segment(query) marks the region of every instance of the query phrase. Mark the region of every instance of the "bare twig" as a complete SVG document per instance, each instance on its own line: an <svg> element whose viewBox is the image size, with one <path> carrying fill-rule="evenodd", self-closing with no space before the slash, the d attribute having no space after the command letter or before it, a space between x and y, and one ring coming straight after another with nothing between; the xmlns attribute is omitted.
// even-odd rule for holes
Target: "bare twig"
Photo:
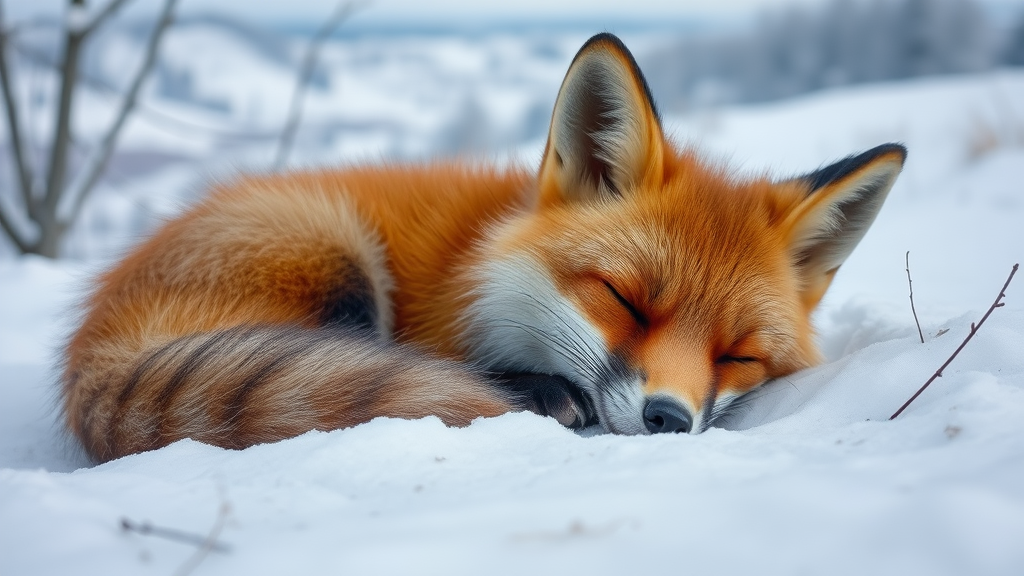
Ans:
<svg viewBox="0 0 1024 576"><path fill-rule="evenodd" d="M12 80L7 62L7 47L11 42L11 33L7 30L4 16L2 3L0 3L0 86L4 101L13 160L23 201L27 211L32 212L32 194L33 178L27 161L25 157L25 148L22 138L18 103L15 97L12 85ZM4 229L21 250L27 243L15 229L7 224L3 224ZM0 215L0 222L6 222L5 215Z"/></svg>
<svg viewBox="0 0 1024 576"><path fill-rule="evenodd" d="M144 59L123 99L121 107L115 120L85 167L77 178L73 186L66 193L66 200L62 201L62 206L70 207L58 213L58 221L66 227L76 219L82 208L85 199L102 174L111 156L119 134L128 116L135 107L140 90L155 62L159 45L163 34L173 20L174 8L178 0L165 0L164 7L147 44Z"/></svg>
<svg viewBox="0 0 1024 576"><path fill-rule="evenodd" d="M144 101L138 101L133 112L135 116L148 121L151 126L175 134L193 136L197 130L209 133L218 137L238 139L261 139L280 138L279 130L243 130L201 123L176 116L149 105ZM79 84L95 89L102 97L122 99L121 91L111 83L98 77L84 73L79 73ZM21 56L36 64L59 72L60 66L56 64L43 52L13 41L11 45Z"/></svg>
<svg viewBox="0 0 1024 576"><path fill-rule="evenodd" d="M925 342L916 311L913 298L912 280L909 268L909 250L906 253L906 269L910 294L910 301L915 322L919 333L920 341L922 344Z"/></svg>
<svg viewBox="0 0 1024 576"><path fill-rule="evenodd" d="M0 2L0 91L3 95L12 151L12 158L18 178L18 182L26 207L31 207L31 175L24 157L24 147L22 142L17 105L11 86L11 78L7 64L6 49L10 36L6 28L2 2ZM0 204L0 227L15 245L20 252L25 252L29 247L28 243L17 229L14 222L10 219L4 207Z"/></svg>
<svg viewBox="0 0 1024 576"><path fill-rule="evenodd" d="M321 50L325 42L337 28L356 12L366 6L368 2L356 2L344 0L338 4L333 14L317 33L307 48L290 104L288 119L281 135L275 164L275 168L282 168L286 163L294 142L295 136L301 117L305 93L311 80Z"/></svg>
<svg viewBox="0 0 1024 576"><path fill-rule="evenodd" d="M210 537L169 528L152 525L148 522L137 523L127 518L121 518L121 530L147 536L151 536L180 543L199 547L208 546L210 551L223 552L230 552L230 547L215 540L211 541ZM220 519L218 516L218 520L214 527L218 526Z"/></svg>
<svg viewBox="0 0 1024 576"><path fill-rule="evenodd" d="M197 550L174 572L175 576L185 576L190 573L212 552L228 553L232 549L229 545L217 541L225 526L231 511L231 506L222 492L220 506L214 522L206 536L173 529L155 526L147 522L138 524L126 518L121 518L121 526L122 530L148 536L152 536L184 544L195 546Z"/></svg>
<svg viewBox="0 0 1024 576"><path fill-rule="evenodd" d="M70 142L72 104L77 78L81 50L85 37L81 28L77 28L74 21L85 9L83 0L71 0L68 7L68 23L65 30L64 49L61 63L60 84L60 91L53 139L51 143L50 158L47 168L49 172L44 197L45 212L38 215L37 222L42 229L43 234L42 243L55 243L57 234L52 231L56 223L52 221L59 201L64 189L67 169L67 158ZM43 251L55 251L55 246L43 247Z"/></svg>
<svg viewBox="0 0 1024 576"><path fill-rule="evenodd" d="M888 420L892 420L899 416L934 380L942 376L944 371L953 360L967 344L972 338L981 326L995 309L1005 305L1001 301L1005 296L1005 292L1015 274L1019 268L1019 264L1014 264L1011 271L998 296L981 319L976 325L972 322L970 333L960 345L946 361L919 390L898 409Z"/></svg>
<svg viewBox="0 0 1024 576"><path fill-rule="evenodd" d="M100 26L127 2L129 0L111 0L92 20L82 31L83 35L87 36L93 32Z"/></svg>
<svg viewBox="0 0 1024 576"><path fill-rule="evenodd" d="M45 179L40 195L26 156L30 149L23 138L32 132L22 133L6 56L14 46L12 29L4 29L0 13L0 76L10 129L12 154L20 184L26 219L35 226L36 238L27 238L29 232L18 230L14 214L0 206L0 227L21 252L57 257L62 237L80 211L85 198L104 172L120 132L136 103L142 84L155 62L157 48L162 35L170 23L177 0L165 0L164 8L147 45L142 64L121 102L111 125L87 161L85 167L76 174L73 182L68 183L69 159L72 148L78 145L74 138L72 120L76 90L80 83L80 60L85 40L131 0L109 0L90 18L84 0L67 0L67 9L63 32L64 44L57 67L59 90Z"/></svg>
<svg viewBox="0 0 1024 576"><path fill-rule="evenodd" d="M230 505L225 501L223 501L218 512L218 515L209 533L194 554L184 563L179 568L175 573L175 576L185 576L193 571L205 558L211 551L227 551L223 544L219 544L217 540L226 523L230 510Z"/></svg>
<svg viewBox="0 0 1024 576"><path fill-rule="evenodd" d="M2 205L0 205L0 227L15 245L19 252L27 252L30 247L28 243L23 240L17 230L16 226L8 217Z"/></svg>

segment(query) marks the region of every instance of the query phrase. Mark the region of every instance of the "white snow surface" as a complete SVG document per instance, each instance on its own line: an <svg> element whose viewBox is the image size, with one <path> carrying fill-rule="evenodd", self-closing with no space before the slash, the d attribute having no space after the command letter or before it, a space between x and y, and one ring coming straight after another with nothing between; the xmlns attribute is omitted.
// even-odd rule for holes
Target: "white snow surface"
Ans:
<svg viewBox="0 0 1024 576"><path fill-rule="evenodd" d="M903 415L891 422L887 418L944 362L995 298L1013 263L1024 259L1024 201L1020 176L1024 163L1024 74L1007 72L972 77L918 81L829 92L777 104L721 110L666 120L671 132L744 170L794 174L882 142L900 140L911 150L907 166L875 225L841 271L817 318L827 363L768 384L726 427L695 436L624 437L576 434L543 417L520 413L476 421L467 428L449 429L435 418L412 421L380 419L350 429L311 433L289 440L233 452L189 441L93 467L62 431L55 405L58 348L75 321L74 305L104 262L51 262L30 258L0 260L0 574L445 574L975 574L1024 575L1024 277L1007 291L1006 306L996 310L957 359ZM214 532L221 548L195 558L200 546L122 529L122 519L203 537ZM926 341L920 344L909 305L903 258L910 249L915 299ZM183 181L178 171L162 187Z"/></svg>

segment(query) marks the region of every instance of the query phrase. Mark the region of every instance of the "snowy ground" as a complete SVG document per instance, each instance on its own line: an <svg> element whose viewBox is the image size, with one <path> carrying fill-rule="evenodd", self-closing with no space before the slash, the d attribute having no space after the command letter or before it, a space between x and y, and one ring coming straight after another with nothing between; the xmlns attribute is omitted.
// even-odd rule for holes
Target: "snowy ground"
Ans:
<svg viewBox="0 0 1024 576"><path fill-rule="evenodd" d="M194 568L193 574L470 574L583 573L804 574L1023 574L1024 562L1024 277L1008 290L1006 307L998 309L948 371L897 421L886 419L952 352L995 297L1013 263L1024 260L1024 105L1024 73L1000 73L975 77L918 81L825 93L789 102L666 119L673 133L746 170L793 174L885 141L905 141L910 151L909 163L875 226L843 269L817 318L828 363L770 384L729 427L697 436L581 437L537 416L519 413L477 422L465 429L447 429L437 420L385 420L236 452L187 441L92 468L62 435L53 410L52 366L61 337L73 322L73 305L99 261L51 263L35 259L0 259L0 574L169 574ZM122 518L203 536L222 523L217 541L226 548L189 565L197 546L122 530ZM916 302L927 342L920 345L907 299L904 253L910 249ZM147 176L155 189L184 187L180 169ZM540 141L521 147L535 159Z"/></svg>

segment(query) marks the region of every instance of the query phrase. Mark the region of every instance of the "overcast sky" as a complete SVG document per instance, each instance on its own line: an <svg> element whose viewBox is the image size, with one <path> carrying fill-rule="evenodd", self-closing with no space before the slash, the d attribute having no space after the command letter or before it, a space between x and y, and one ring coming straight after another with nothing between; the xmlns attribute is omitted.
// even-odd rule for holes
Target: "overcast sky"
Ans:
<svg viewBox="0 0 1024 576"><path fill-rule="evenodd" d="M750 15L760 8L798 4L820 4L826 0L500 0L372 0L370 7L358 15L361 22L385 22L437 24L460 22L476 22L577 20L589 22L608 20L659 21L694 19L725 19ZM252 20L284 24L322 21L334 8L336 0L180 0L180 13L185 14L227 12ZM57 14L62 10L67 0L0 0L4 5L6 15L13 20L41 13ZM133 11L145 10L154 11L160 4L159 0L134 0ZM985 4L1006 7L1024 7L1024 0L985 0ZM95 8L110 0L86 0L89 6Z"/></svg>

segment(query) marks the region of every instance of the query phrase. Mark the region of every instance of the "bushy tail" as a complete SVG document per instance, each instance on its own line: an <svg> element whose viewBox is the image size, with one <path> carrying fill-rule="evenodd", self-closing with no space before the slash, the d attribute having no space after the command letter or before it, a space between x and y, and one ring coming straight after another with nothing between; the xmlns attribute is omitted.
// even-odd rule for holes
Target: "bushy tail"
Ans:
<svg viewBox="0 0 1024 576"><path fill-rule="evenodd" d="M466 426L474 417L499 415L512 409L511 399L466 365L425 355L405 346L382 342L335 328L310 329L270 325L240 327L147 343L117 351L117 345L67 367L63 391L67 420L91 456L100 462L160 447L186 437L231 449L292 437L313 429L329 430L351 426L381 416L416 418L437 414L447 425Z"/></svg>

